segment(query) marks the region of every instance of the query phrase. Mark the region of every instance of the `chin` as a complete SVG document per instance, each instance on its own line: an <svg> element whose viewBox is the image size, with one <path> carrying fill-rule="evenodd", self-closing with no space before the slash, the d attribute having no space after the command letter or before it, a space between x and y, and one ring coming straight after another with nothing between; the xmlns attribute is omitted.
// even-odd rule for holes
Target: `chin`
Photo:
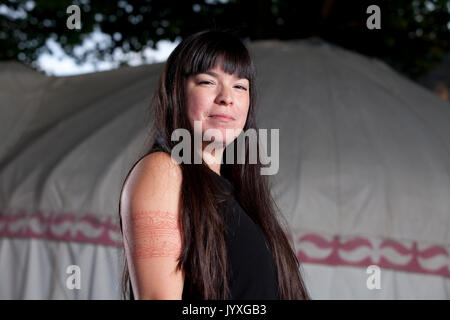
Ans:
<svg viewBox="0 0 450 320"><path fill-rule="evenodd" d="M214 140L231 143L233 140L237 138L242 131L242 129L231 128L217 127L211 127L204 131L203 134L205 140L211 141L211 138L214 137Z"/></svg>

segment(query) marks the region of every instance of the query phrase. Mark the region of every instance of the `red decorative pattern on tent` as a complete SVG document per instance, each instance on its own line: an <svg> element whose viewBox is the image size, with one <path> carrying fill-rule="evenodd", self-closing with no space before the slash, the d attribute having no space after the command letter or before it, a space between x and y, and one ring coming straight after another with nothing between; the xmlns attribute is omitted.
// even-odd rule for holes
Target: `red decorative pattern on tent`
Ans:
<svg viewBox="0 0 450 320"><path fill-rule="evenodd" d="M328 265L335 265L365 267L372 265L395 270L450 277L450 249L442 246L420 244L415 241L401 241L389 239L382 239L363 236L329 236L311 232L295 234L298 260L302 263L314 263ZM29 215L24 212L17 212L13 215L0 212L0 237L7 238L28 238L85 243L118 247L122 247L122 237L118 223L113 221L112 217L99 217L89 214L79 217L73 214L61 214L37 212Z"/></svg>
<svg viewBox="0 0 450 320"><path fill-rule="evenodd" d="M98 217L91 214L87 214L80 217L70 213L58 214L53 213L45 214L39 211L32 214L28 214L24 212L17 212L13 215L0 212L0 237L21 238L32 238L50 240L75 242L96 244L108 246L122 247L122 236L120 231L120 227L117 223L113 223L111 217Z"/></svg>
<svg viewBox="0 0 450 320"><path fill-rule="evenodd" d="M316 263L330 265L342 265L364 267L371 265L376 265L383 268L426 274L438 275L448 277L450 277L450 258L450 249L442 246L421 244L415 241L403 241L356 236L353 237L333 235L335 236L325 236L313 233L306 233L297 237L296 246L298 259L303 263Z"/></svg>

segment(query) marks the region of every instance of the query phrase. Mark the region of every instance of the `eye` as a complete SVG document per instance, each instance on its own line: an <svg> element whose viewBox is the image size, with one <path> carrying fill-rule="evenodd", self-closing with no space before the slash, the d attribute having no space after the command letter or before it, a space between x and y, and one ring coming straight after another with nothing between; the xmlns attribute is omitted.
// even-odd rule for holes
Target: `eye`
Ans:
<svg viewBox="0 0 450 320"><path fill-rule="evenodd" d="M236 85L236 87L241 89L245 91L248 91L246 90L248 89L243 86L238 85L237 87Z"/></svg>
<svg viewBox="0 0 450 320"><path fill-rule="evenodd" d="M214 84L210 81L209 81L203 80L205 81L199 81L198 84Z"/></svg>

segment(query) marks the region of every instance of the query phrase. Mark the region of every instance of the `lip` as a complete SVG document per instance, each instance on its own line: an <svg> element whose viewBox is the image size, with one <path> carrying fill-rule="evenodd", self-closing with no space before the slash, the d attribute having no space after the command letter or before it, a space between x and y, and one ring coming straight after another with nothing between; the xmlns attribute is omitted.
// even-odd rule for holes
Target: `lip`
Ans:
<svg viewBox="0 0 450 320"><path fill-rule="evenodd" d="M223 114L214 114L210 116L210 117L220 120L225 121L229 121L236 120L231 116Z"/></svg>

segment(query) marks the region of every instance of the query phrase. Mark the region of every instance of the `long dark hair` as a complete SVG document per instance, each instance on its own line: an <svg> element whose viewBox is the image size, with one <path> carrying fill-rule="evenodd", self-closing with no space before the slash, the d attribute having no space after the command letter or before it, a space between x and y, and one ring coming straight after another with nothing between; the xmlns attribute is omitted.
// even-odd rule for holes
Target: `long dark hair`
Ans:
<svg viewBox="0 0 450 320"><path fill-rule="evenodd" d="M148 152L144 156L157 151L161 151L171 154L171 150L179 142L171 141L171 134L175 129L182 128L194 132L188 120L185 102L186 100L184 86L187 76L204 72L215 67L220 60L222 69L226 72L249 80L250 105L246 122L243 131L256 128L256 100L255 69L248 50L238 37L228 31L214 30L207 30L192 35L183 40L170 55L165 65L152 102L153 109L152 142ZM189 164L181 163L182 175L182 211L179 216L182 233L182 250L178 258L177 270L183 270L193 286L203 299L229 299L230 295L227 278L227 259L225 233L216 231L225 229L218 203L222 201L217 197L217 183L214 179L214 173L204 164ZM235 148L233 164L225 164L226 150L224 152L224 160L221 166L221 175L230 181L234 187L236 199L245 211L262 230L266 236L276 264L280 299L310 299L301 275L299 262L278 219L283 218L271 195L267 176L260 174L261 165L259 156L256 164L250 164L248 159L249 149L248 140L245 139L245 164L239 164L237 160L236 143L232 143L226 148ZM125 261L122 288L125 297L129 276L127 264Z"/></svg>

